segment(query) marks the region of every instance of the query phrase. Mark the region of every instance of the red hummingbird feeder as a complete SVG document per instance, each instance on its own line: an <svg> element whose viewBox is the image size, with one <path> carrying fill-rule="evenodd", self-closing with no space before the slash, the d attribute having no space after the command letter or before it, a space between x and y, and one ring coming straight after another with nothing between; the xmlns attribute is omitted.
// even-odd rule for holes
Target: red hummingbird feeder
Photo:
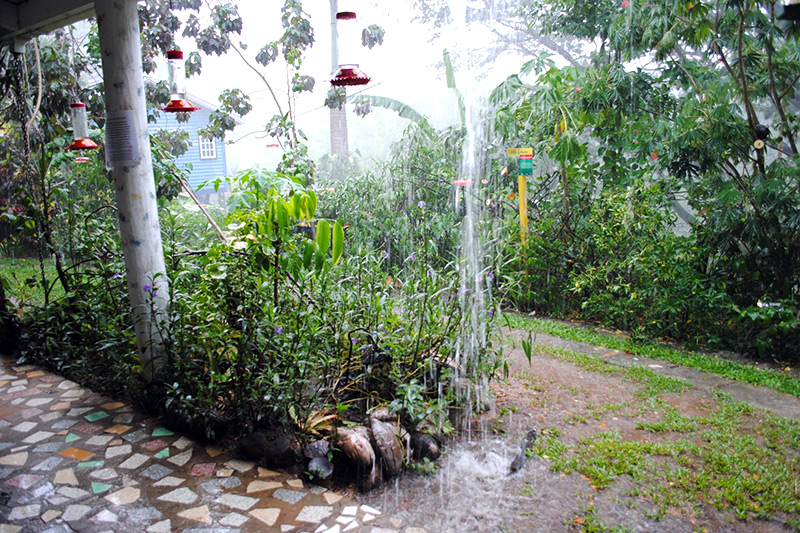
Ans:
<svg viewBox="0 0 800 533"><path fill-rule="evenodd" d="M168 68L168 82L170 93L170 102L162 111L173 113L184 112L192 112L201 109L194 105L186 99L186 80L184 68L184 60L183 52L179 50L167 50Z"/></svg>
<svg viewBox="0 0 800 533"><path fill-rule="evenodd" d="M71 118L73 129L73 142L68 146L67 150L86 150L100 148L89 136L87 115L85 102L74 102L70 104L71 112Z"/></svg>
<svg viewBox="0 0 800 533"><path fill-rule="evenodd" d="M339 67L330 83L336 87L359 86L368 84L372 79L360 69L358 64L354 60L358 53L358 45L361 43L352 37L355 33L354 23L357 19L356 11L339 11L336 15L337 22L346 23L342 25L342 35L349 35L343 40L340 52L345 60L340 62Z"/></svg>

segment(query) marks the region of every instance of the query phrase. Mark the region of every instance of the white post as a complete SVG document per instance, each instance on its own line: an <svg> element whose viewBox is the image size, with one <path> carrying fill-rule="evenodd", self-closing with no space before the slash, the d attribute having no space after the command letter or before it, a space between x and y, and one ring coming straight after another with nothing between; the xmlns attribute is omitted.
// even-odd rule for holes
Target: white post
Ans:
<svg viewBox="0 0 800 533"><path fill-rule="evenodd" d="M95 0L95 7L99 31L107 114L106 135L107 160L113 177L132 313L143 374L148 381L152 378L164 353L160 327L167 318L168 286L162 244L146 114L145 88L142 69L140 32L136 0Z"/></svg>

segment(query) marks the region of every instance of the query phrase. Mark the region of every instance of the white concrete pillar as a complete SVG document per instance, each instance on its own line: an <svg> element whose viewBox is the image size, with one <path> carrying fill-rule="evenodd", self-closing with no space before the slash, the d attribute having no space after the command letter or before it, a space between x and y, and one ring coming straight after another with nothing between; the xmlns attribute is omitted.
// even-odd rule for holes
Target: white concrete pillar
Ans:
<svg viewBox="0 0 800 533"><path fill-rule="evenodd" d="M132 313L140 359L145 377L149 380L158 367L163 354L161 329L167 318L168 288L162 244L146 114L145 88L142 69L140 31L136 0L95 0L101 50L107 116L106 133L107 161L113 177Z"/></svg>

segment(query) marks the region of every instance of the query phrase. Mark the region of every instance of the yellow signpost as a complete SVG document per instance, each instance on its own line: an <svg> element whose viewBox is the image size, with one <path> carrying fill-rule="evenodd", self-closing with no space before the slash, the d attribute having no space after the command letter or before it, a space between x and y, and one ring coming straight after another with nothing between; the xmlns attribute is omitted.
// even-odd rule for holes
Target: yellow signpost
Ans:
<svg viewBox="0 0 800 533"><path fill-rule="evenodd" d="M507 156L519 156L519 162L518 189L519 205L520 227L520 235L522 246L526 244L528 229L527 196L527 176L532 175L533 165L533 149L529 147L523 148L511 148L507 149Z"/></svg>

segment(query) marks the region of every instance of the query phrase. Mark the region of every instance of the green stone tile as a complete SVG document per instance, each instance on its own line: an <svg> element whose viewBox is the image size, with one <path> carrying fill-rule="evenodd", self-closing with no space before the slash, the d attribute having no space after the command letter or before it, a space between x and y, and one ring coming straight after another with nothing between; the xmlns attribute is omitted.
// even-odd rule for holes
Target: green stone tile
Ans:
<svg viewBox="0 0 800 533"><path fill-rule="evenodd" d="M87 461L79 463L78 464L77 466L83 468L98 468L103 466L105 461L101 460L96 460L94 461Z"/></svg>
<svg viewBox="0 0 800 533"><path fill-rule="evenodd" d="M76 440L79 440L80 438L79 436L72 433L68 433L65 439L65 442L68 443L72 442Z"/></svg>
<svg viewBox="0 0 800 533"><path fill-rule="evenodd" d="M162 459L170 457L169 448L167 447L155 454L154 457L158 459Z"/></svg>
<svg viewBox="0 0 800 533"><path fill-rule="evenodd" d="M92 482L92 490L94 494L96 494L107 491L111 488L111 485L103 483L96 482Z"/></svg>
<svg viewBox="0 0 800 533"><path fill-rule="evenodd" d="M152 436L156 437L161 436L170 436L175 434L171 431L165 428L161 427L160 427L158 428L157 428L153 431Z"/></svg>
<svg viewBox="0 0 800 533"><path fill-rule="evenodd" d="M85 416L85 419L89 421L89 422L93 422L110 416L107 412L103 411L99 411Z"/></svg>

